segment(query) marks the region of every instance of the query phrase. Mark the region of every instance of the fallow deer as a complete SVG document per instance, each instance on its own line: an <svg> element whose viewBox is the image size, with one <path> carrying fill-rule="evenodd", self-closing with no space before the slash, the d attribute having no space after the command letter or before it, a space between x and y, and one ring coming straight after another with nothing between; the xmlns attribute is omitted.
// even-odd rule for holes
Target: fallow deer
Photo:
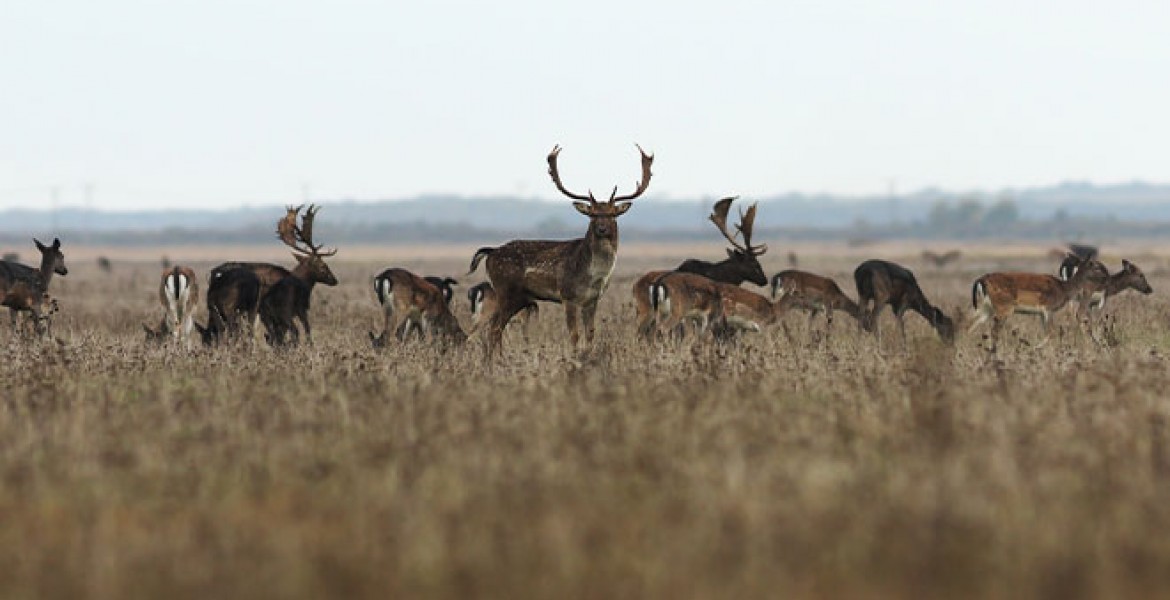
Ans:
<svg viewBox="0 0 1170 600"><path fill-rule="evenodd" d="M861 311L858 305L843 292L834 280L804 271L794 270L785 270L774 275L771 282L771 291L773 302L785 302L788 308L799 308L809 312L809 328L811 332L813 320L821 311L825 312L827 320L827 328L832 329L833 313L839 309L860 322Z"/></svg>
<svg viewBox="0 0 1170 600"><path fill-rule="evenodd" d="M696 321L699 335L709 331L723 318L723 305L722 286L728 286L699 275L674 271L667 271L650 285L648 295L659 331L664 334L681 334L684 330L682 326L687 321Z"/></svg>
<svg viewBox="0 0 1170 600"><path fill-rule="evenodd" d="M449 307L453 298L454 292L453 287L459 283L451 277L425 276L422 279L439 289L447 306ZM425 337L425 333L421 322L412 320L404 320L398 327L396 334L397 339L402 340L413 334L418 336L421 339Z"/></svg>
<svg viewBox="0 0 1170 600"><path fill-rule="evenodd" d="M929 264L934 267L940 269L944 268L950 264L959 260L962 256L962 252L958 250L951 250L941 254L929 250L925 250L922 254L923 259Z"/></svg>
<svg viewBox="0 0 1170 600"><path fill-rule="evenodd" d="M384 315L384 330L379 336L369 333L371 339L376 347L385 346L392 331L400 341L404 341L409 332L412 323L417 324L423 336L432 332L444 341L463 342L466 336L454 315L450 312L446 294L432 283L404 269L390 267L375 278L375 291ZM398 319L402 319L402 326L397 326Z"/></svg>
<svg viewBox="0 0 1170 600"><path fill-rule="evenodd" d="M574 200L576 210L590 219L585 237L567 241L515 240L498 247L486 247L478 250L471 261L470 272L474 272L485 256L488 274L497 295L497 307L488 324L487 350L492 353L500 350L504 328L514 315L536 301L558 302L564 304L570 344L576 349L580 336L578 319L584 322L586 342L591 345L594 335L594 319L598 302L608 286L615 262L619 239L617 219L632 206L632 202L646 191L650 183L653 157L640 149L642 177L632 194L618 196L616 186L607 202L598 202L590 192L584 195L571 192L562 184L557 167L557 158L561 149L556 145L548 156L549 173L558 191Z"/></svg>
<svg viewBox="0 0 1170 600"><path fill-rule="evenodd" d="M472 319L472 333L476 332L481 326L487 323L495 312L498 304L496 293L490 282L482 282L468 289L467 295ZM521 327L525 337L532 321L537 317L539 309L537 303L531 303L520 312Z"/></svg>
<svg viewBox="0 0 1170 600"><path fill-rule="evenodd" d="M293 250L293 255L299 264L291 271L275 264L250 262L228 262L215 267L211 273L212 278L219 272L235 268L243 268L253 271L260 280L260 299L266 296L270 288L287 277L295 277L307 286L310 293L317 282L329 286L336 286L338 281L323 259L336 254L336 249L322 252L322 245L313 243L313 225L318 208L312 204L301 218L301 225L297 226L297 218L304 205L297 207L288 207L286 216L277 223L277 237ZM287 306L301 323L306 337L311 341L311 332L306 312L297 311L295 306ZM297 286L289 283L281 299L291 301L297 296L292 292ZM268 307L276 308L276 302L269 302Z"/></svg>
<svg viewBox="0 0 1170 600"><path fill-rule="evenodd" d="M954 338L954 324L951 318L929 302L911 271L897 264L882 260L867 260L857 267L854 272L855 283L859 296L860 322L864 330L875 333L880 345L881 337L878 316L887 305L891 307L898 323L904 348L906 344L904 314L908 309L923 315L942 340L951 343Z"/></svg>
<svg viewBox="0 0 1170 600"><path fill-rule="evenodd" d="M1096 261L1088 260L1066 281L1050 275L1019 272L1000 272L986 274L976 280L972 287L972 305L975 312L975 320L969 329L970 333L988 320L993 318L992 335L994 344L1006 319L1015 313L1035 314L1041 318L1044 336L1039 345L1046 343L1049 335L1052 315L1066 306L1069 301L1086 290L1090 285L1099 285L1108 274Z"/></svg>
<svg viewBox="0 0 1170 600"><path fill-rule="evenodd" d="M736 234L728 232L727 219L730 208L736 197L728 197L717 201L709 218L723 236L728 240L732 247L726 250L729 258L717 263L688 258L674 270L698 274L715 281L737 285L745 281L761 286L767 285L767 278L757 258L767 251L767 245L751 245L752 233L757 206L753 203L746 213L741 212ZM650 286L668 271L651 271L636 280L632 288L639 334L645 337L654 331L655 315L650 298ZM737 242L735 238L742 233L743 243Z"/></svg>
<svg viewBox="0 0 1170 600"><path fill-rule="evenodd" d="M246 268L237 268L215 271L210 275L206 301L208 312L208 323L206 327L197 323L193 324L199 332L205 346L219 341L225 335L235 336L242 330L242 323L247 323L254 330L259 327L258 318L261 284L259 278L253 270Z"/></svg>
<svg viewBox="0 0 1170 600"><path fill-rule="evenodd" d="M35 239L33 240L42 257L39 269L13 262L0 261L0 305L9 307L12 330L16 332L18 312L31 312L38 324L45 318L40 308L48 291L50 282L54 274L65 276L68 272L60 246L60 240L55 238L52 244L47 246Z"/></svg>
<svg viewBox="0 0 1170 600"><path fill-rule="evenodd" d="M186 266L175 266L162 272L158 295L164 311L164 319L166 330L176 342L184 343L190 348L194 314L199 301L199 289L194 271Z"/></svg>
<svg viewBox="0 0 1170 600"><path fill-rule="evenodd" d="M308 282L291 275L282 279L268 289L261 299L259 307L260 319L266 330L268 342L274 346L284 346L289 342L288 338L291 334L291 343L299 344L300 334L295 322L300 321L303 326L305 337L311 340L311 330L307 317L310 306L312 286Z"/></svg>
<svg viewBox="0 0 1170 600"><path fill-rule="evenodd" d="M680 326L685 320L697 321L699 333L709 330L720 338L738 331L760 332L763 327L773 324L784 314L786 307L782 302L772 303L764 296L735 285L716 281L694 274L675 271L666 273L651 286L652 307L656 311L661 333L678 333L682 330Z"/></svg>
<svg viewBox="0 0 1170 600"><path fill-rule="evenodd" d="M1070 253L1062 262L1059 269L1059 278L1066 281L1071 279L1079 269L1090 268L1105 269L1089 279L1078 301L1077 317L1091 319L1092 315L1102 311L1109 297L1131 289L1147 295L1154 292L1141 269L1128 260L1122 259L1122 269L1116 273L1110 274L1104 266L1097 261L1087 261Z"/></svg>

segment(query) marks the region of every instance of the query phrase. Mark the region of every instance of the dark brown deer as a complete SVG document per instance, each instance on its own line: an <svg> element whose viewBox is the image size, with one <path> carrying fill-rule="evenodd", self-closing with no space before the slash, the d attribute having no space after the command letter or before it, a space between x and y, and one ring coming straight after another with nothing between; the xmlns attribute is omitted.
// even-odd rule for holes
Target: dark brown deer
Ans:
<svg viewBox="0 0 1170 600"><path fill-rule="evenodd" d="M55 238L52 244L47 246L34 239L35 244L42 257L39 269L13 262L0 261L0 305L9 307L12 330L16 332L18 313L27 311L33 315L39 328L45 316L41 311L53 275L58 274L64 276L68 274L59 240Z"/></svg>
<svg viewBox="0 0 1170 600"><path fill-rule="evenodd" d="M467 294L472 320L471 334L475 333L480 327L488 322L496 311L498 303L496 293L490 282L482 282L469 289ZM526 338L532 322L537 318L539 310L537 303L532 303L521 311L519 318L521 322L521 328Z"/></svg>
<svg viewBox="0 0 1170 600"><path fill-rule="evenodd" d="M1047 342L1050 333L1051 317L1066 306L1069 301L1083 293L1092 286L1103 285L1108 276L1108 271L1093 260L1085 260L1068 281L1046 274L1015 272L1002 272L986 274L976 280L972 287L972 305L975 310L975 319L968 332L972 332L988 320L993 318L992 335L993 343L998 340L998 336L1004 322L1014 313L1035 314L1041 318L1044 336L1038 347Z"/></svg>
<svg viewBox="0 0 1170 600"><path fill-rule="evenodd" d="M199 332L205 345L210 345L221 340L226 336L238 336L246 322L254 331L259 327L258 319L261 283L259 278L253 270L245 268L237 268L214 272L210 275L206 301L208 309L208 323L206 327L197 323L193 324Z"/></svg>
<svg viewBox="0 0 1170 600"><path fill-rule="evenodd" d="M418 327L420 338L432 333L440 340L459 344L466 340L466 335L448 306L449 296L442 289L431 282L404 269L390 267L375 278L375 291L384 315L384 330L379 336L369 335L375 347L385 346L392 331L399 341L405 341L414 326ZM439 284L446 283L440 278Z"/></svg>
<svg viewBox="0 0 1170 600"><path fill-rule="evenodd" d="M1094 314L1100 313L1104 308L1108 298L1131 289L1146 295L1151 294L1153 290L1139 267L1128 260L1122 259L1122 270L1110 275L1105 269L1103 278L1099 272L1095 277L1090 277L1084 291L1078 299L1078 318L1085 318L1091 321ZM1059 269L1059 278L1065 281L1071 280L1079 269L1086 268L1106 269L1098 261L1087 261L1077 255L1069 254L1062 262Z"/></svg>
<svg viewBox="0 0 1170 600"><path fill-rule="evenodd" d="M833 312L841 310L860 323L861 311L858 305L843 292L833 279L798 270L784 270L773 276L771 284L772 300L778 302L785 302L788 308L798 308L809 312L809 330L811 331L814 318L822 311L827 315L827 330L831 330L833 321Z"/></svg>
<svg viewBox="0 0 1170 600"><path fill-rule="evenodd" d="M698 274L715 281L737 285L745 281L761 286L767 285L767 278L757 258L767 251L767 245L751 245L752 234L757 205L753 204L746 213L741 212L736 235L728 231L727 218L735 197L728 197L716 202L709 218L733 247L726 250L729 258L717 263L688 258L674 270ZM651 285L668 271L651 271L636 280L632 288L639 334L644 337L653 334L656 314L652 307L649 293ZM736 236L742 234L743 244L736 241Z"/></svg>
<svg viewBox="0 0 1170 600"><path fill-rule="evenodd" d="M858 293L862 328L876 335L880 344L881 336L878 318L881 312L887 305L891 307L897 320L904 349L906 344L904 313L911 310L923 316L942 339L950 344L954 339L954 323L947 315L928 301L911 271L897 264L882 260L867 260L857 267L853 273Z"/></svg>
<svg viewBox="0 0 1170 600"><path fill-rule="evenodd" d="M944 268L950 264L959 260L963 254L958 250L953 250L943 253L937 253L930 250L925 250L922 254L923 259L929 264L934 267L940 269Z"/></svg>
<svg viewBox="0 0 1170 600"><path fill-rule="evenodd" d="M489 352L500 351L504 328L514 315L536 301L560 302L564 305L571 347L576 348L580 337L579 320L584 321L586 342L591 345L594 335L594 319L598 302L608 286L615 262L619 241L617 219L632 206L632 202L646 191L651 180L653 157L640 149L642 177L634 192L628 195L618 196L616 186L607 202L598 202L590 192L584 195L571 192L564 187L558 174L557 159L561 148L556 145L547 157L550 175L557 189L573 200L576 210L590 219L586 237L565 241L515 240L495 248L487 247L477 250L471 262L470 271L474 272L480 261L486 257L486 269L497 295L497 308L488 325L487 348Z"/></svg>
<svg viewBox="0 0 1170 600"><path fill-rule="evenodd" d="M261 321L268 323L280 323L281 315L292 314L299 320L307 340L311 342L311 329L307 315L308 302L301 302L299 295L300 287L292 283L286 284L280 298L267 303L263 301L271 287L289 277L294 277L306 286L310 294L317 282L331 287L337 285L338 281L323 259L335 255L337 250L321 251L322 246L313 242L313 225L318 208L312 204L301 218L301 225L297 226L297 218L304 205L300 207L288 207L286 216L277 223L277 237L293 250L293 255L299 264L290 272L287 268L268 263L244 262L232 262L221 264L212 270L212 278L218 272L234 268L243 268L253 271L260 280ZM265 316L266 307L280 313ZM280 305L277 300L293 303L287 306Z"/></svg>

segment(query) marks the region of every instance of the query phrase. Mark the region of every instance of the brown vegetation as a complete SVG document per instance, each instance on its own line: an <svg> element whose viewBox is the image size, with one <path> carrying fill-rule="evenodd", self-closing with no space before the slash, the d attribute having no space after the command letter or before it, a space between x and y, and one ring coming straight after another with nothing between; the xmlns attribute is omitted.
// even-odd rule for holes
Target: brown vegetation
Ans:
<svg viewBox="0 0 1170 600"><path fill-rule="evenodd" d="M584 358L570 352L560 311L548 311L535 320L527 343L514 331L500 360L486 360L478 342L443 352L424 343L371 349L365 331L383 319L368 283L384 264L401 264L419 272L456 273L465 260L411 261L395 257L334 265L341 284L314 295L314 344L278 350L247 343L194 350L143 344L141 322L157 315L157 254L105 277L90 260L53 285L61 306L49 344L15 339L0 327L0 565L0 597L190 597L505 598L1152 597L1170 586L1170 402L1167 398L1168 302L1160 295L1119 294L1106 308L1113 343L1101 347L1080 333L1069 311L1055 316L1052 343L1038 350L1019 341L1035 337L1039 323L1022 319L1006 328L993 361L981 336L959 336L953 346L942 344L924 319L907 319L908 348L846 327L827 344L810 344L800 313L731 347L700 341L678 347L638 339L628 285L655 262L624 256L598 311L596 344ZM919 272L920 287L950 315L968 313L973 272ZM846 282L860 257L823 258L802 251L802 265ZM995 269L1056 272L1049 260L1003 260ZM1170 278L1157 260L1141 259L1153 289L1165 289ZM455 302L455 316L469 323L466 302ZM190 264L204 278L211 262ZM779 272L784 256L764 268Z"/></svg>

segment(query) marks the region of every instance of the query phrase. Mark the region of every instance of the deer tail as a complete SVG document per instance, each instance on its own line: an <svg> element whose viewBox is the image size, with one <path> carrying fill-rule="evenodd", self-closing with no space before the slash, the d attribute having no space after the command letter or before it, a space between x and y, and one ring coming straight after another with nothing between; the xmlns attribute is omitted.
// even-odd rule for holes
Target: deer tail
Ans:
<svg viewBox="0 0 1170 600"><path fill-rule="evenodd" d="M987 295L986 284L982 277L981 279L976 280L972 287L972 306L974 309L978 309L980 300Z"/></svg>
<svg viewBox="0 0 1170 600"><path fill-rule="evenodd" d="M495 251L497 248L489 247L483 247L478 249L473 256L468 273L469 275L475 272L481 260Z"/></svg>

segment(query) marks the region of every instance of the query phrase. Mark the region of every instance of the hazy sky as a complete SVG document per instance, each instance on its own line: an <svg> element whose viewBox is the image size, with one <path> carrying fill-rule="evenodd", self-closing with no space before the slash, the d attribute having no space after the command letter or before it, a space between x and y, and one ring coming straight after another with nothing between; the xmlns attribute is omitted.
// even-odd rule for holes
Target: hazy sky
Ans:
<svg viewBox="0 0 1170 600"><path fill-rule="evenodd" d="M0 208L49 199L55 185L62 204L83 204L87 184L99 208L214 206L282 202L302 198L392 198L426 193L555 195L543 159L554 143L562 144L562 176L570 188L631 187L639 174L635 141L658 155L650 197L688 197L734 193L750 197L789 191L883 194L893 178L902 191L929 185L957 188L1042 185L1068 179L1170 181L1170 2L1001 1L761 2L536 2L245 1L9 0L0 3Z"/></svg>

